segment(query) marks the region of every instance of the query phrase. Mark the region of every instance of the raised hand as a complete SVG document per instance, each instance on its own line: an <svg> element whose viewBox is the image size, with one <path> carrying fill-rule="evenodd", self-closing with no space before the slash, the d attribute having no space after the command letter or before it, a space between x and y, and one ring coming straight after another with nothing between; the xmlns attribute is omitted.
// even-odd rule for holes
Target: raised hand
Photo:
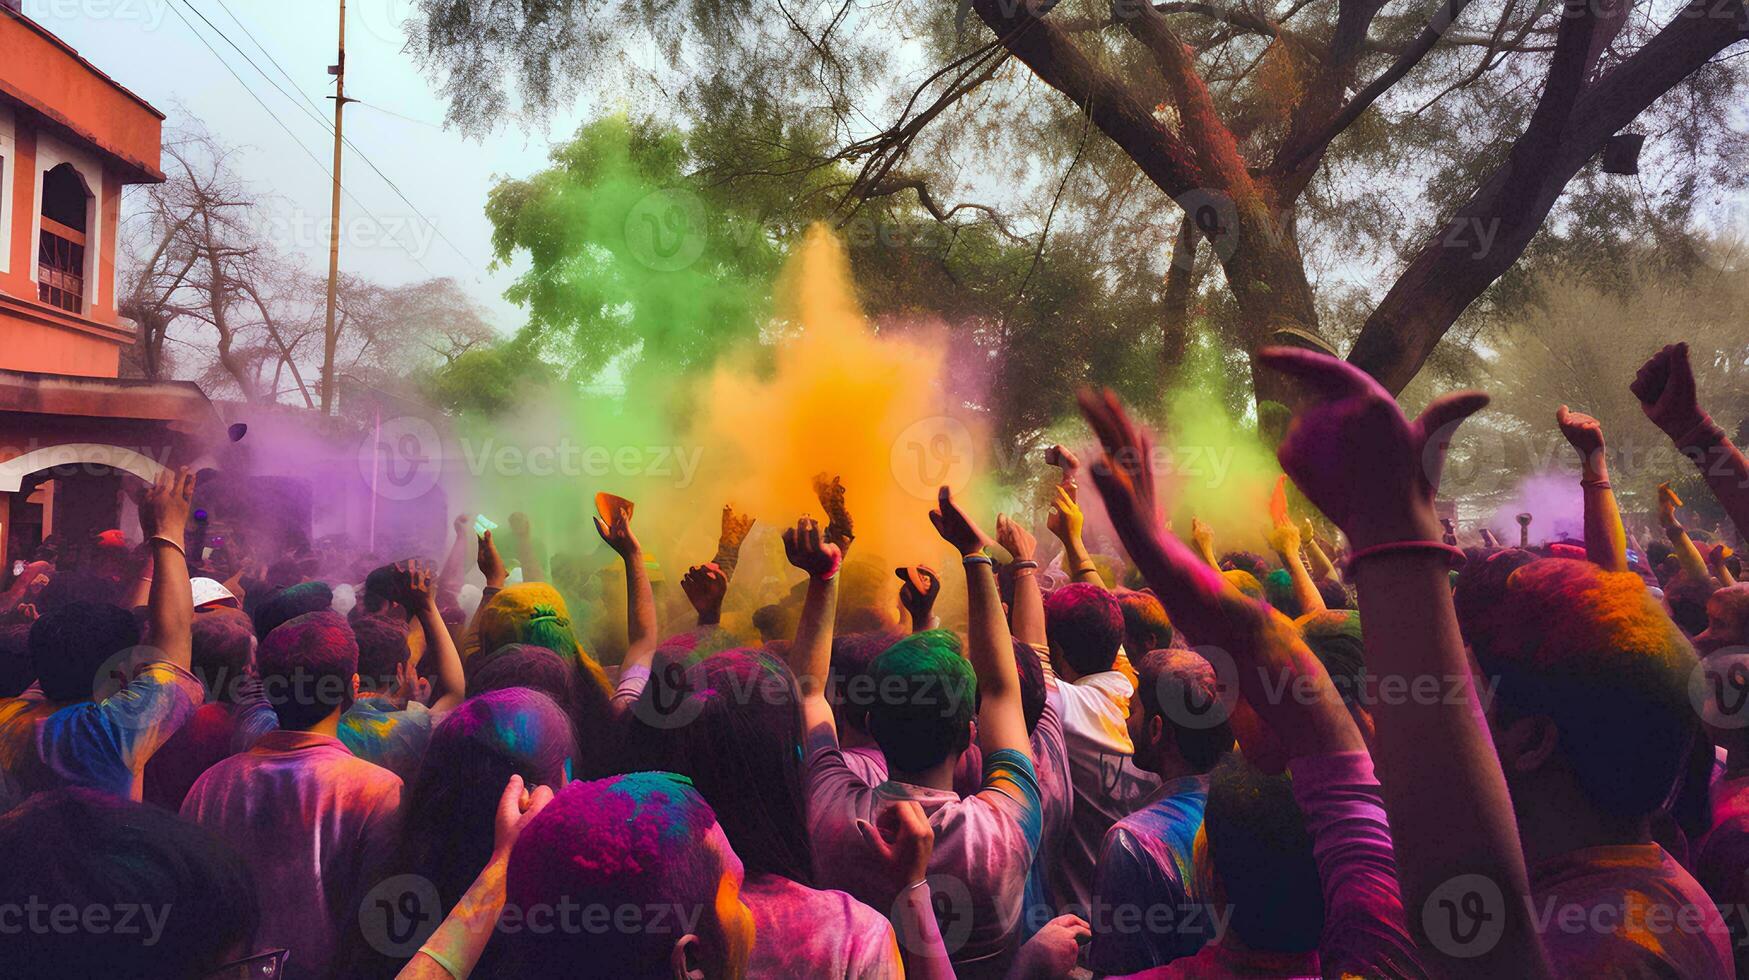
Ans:
<svg viewBox="0 0 1749 980"><path fill-rule="evenodd" d="M727 548L737 552L755 523L755 519L745 514L737 514L731 504L725 504L722 511L719 540L719 549Z"/></svg>
<svg viewBox="0 0 1749 980"><path fill-rule="evenodd" d="M1159 514L1153 469L1154 443L1146 430L1131 421L1115 394L1109 390L1097 393L1084 389L1078 396L1080 408L1104 447L1103 455L1092 465L1092 472L1114 524L1154 527L1158 524Z"/></svg>
<svg viewBox="0 0 1749 980"><path fill-rule="evenodd" d="M1267 536L1270 547L1285 562L1298 561L1302 540L1300 528L1289 522L1272 526L1269 530Z"/></svg>
<svg viewBox="0 0 1749 980"><path fill-rule="evenodd" d="M1191 538L1193 549L1209 566L1218 568L1219 564L1214 548L1214 535L1211 527L1193 514L1191 530Z"/></svg>
<svg viewBox="0 0 1749 980"><path fill-rule="evenodd" d="M417 559L395 564L396 578L395 601L410 613L417 613L420 609L435 603L434 575L430 563Z"/></svg>
<svg viewBox="0 0 1749 980"><path fill-rule="evenodd" d="M478 536L476 564L485 579L487 588L501 589L508 578L508 571L495 546L492 531L487 531L482 535Z"/></svg>
<svg viewBox="0 0 1749 980"><path fill-rule="evenodd" d="M999 514L997 520L997 543L1010 554L1012 561L1034 561L1036 550L1036 537L1022 525L1003 514Z"/></svg>
<svg viewBox="0 0 1749 980"><path fill-rule="evenodd" d="M166 467L160 473L157 479L140 497L138 511L142 530L147 538L162 537L180 544L184 538L196 480L195 475L185 468L172 471Z"/></svg>
<svg viewBox="0 0 1749 980"><path fill-rule="evenodd" d="M699 625L710 625L719 622L721 608L729 581L714 562L691 567L681 579L682 589L697 613Z"/></svg>
<svg viewBox="0 0 1749 980"><path fill-rule="evenodd" d="M786 557L791 564L809 574L811 578L824 581L832 579L837 573L842 563L842 551L837 545L825 540L823 532L815 520L803 516L794 527L786 529L782 536Z"/></svg>
<svg viewBox="0 0 1749 980"><path fill-rule="evenodd" d="M1646 416L1673 440L1679 440L1700 426L1708 418L1698 404L1697 393L1686 342L1665 346L1641 367L1630 387Z"/></svg>
<svg viewBox="0 0 1749 980"><path fill-rule="evenodd" d="M1401 541L1440 541L1441 534L1433 503L1450 438L1462 421L1488 403L1487 395L1474 391L1452 393L1434 400L1416 420L1408 420L1390 394L1361 369L1326 354L1295 348L1272 347L1258 353L1258 362L1300 380L1313 394L1312 402L1298 413L1277 452L1285 471L1311 502L1343 530L1357 549Z"/></svg>
<svg viewBox="0 0 1749 980"><path fill-rule="evenodd" d="M989 539L964 512L953 498L950 488L945 485L939 488L938 507L929 514L930 520L941 537L965 556L981 553L990 545Z"/></svg>
<svg viewBox="0 0 1749 980"><path fill-rule="evenodd" d="M457 515L452 522L452 527L458 538L467 534L472 526L474 518L471 514L463 513Z"/></svg>
<svg viewBox="0 0 1749 980"><path fill-rule="evenodd" d="M1581 460L1588 463L1604 449L1604 439L1601 424L1592 416L1582 413L1570 411L1565 404L1557 410L1556 420L1562 434L1573 448L1579 453Z"/></svg>
<svg viewBox="0 0 1749 980"><path fill-rule="evenodd" d="M1657 505L1660 524L1667 529L1680 524L1675 511L1684 504L1672 487L1671 482L1664 482L1657 487L1658 496Z"/></svg>
<svg viewBox="0 0 1749 980"><path fill-rule="evenodd" d="M1046 526L1049 531L1067 546L1070 541L1080 541L1084 523L1084 516L1070 488L1064 485L1060 485L1054 489L1054 499L1051 507L1047 514Z"/></svg>
<svg viewBox="0 0 1749 980"><path fill-rule="evenodd" d="M1065 489L1070 501L1077 500L1077 486L1076 477L1081 465L1080 461L1074 453L1060 444L1055 444L1045 450L1045 460L1047 464L1058 467L1061 471L1061 475L1059 485Z"/></svg>
<svg viewBox="0 0 1749 980"><path fill-rule="evenodd" d="M509 514L508 522L513 535L520 540L527 540L531 533L531 526L527 515L519 511Z"/></svg>
<svg viewBox="0 0 1749 980"><path fill-rule="evenodd" d="M902 583L899 592L899 601L910 617L914 632L929 628L932 618L933 606L941 590L941 581L934 569L926 565L895 568L895 573Z"/></svg>
<svg viewBox="0 0 1749 980"><path fill-rule="evenodd" d="M1287 478L1285 474L1278 477L1273 488L1269 503L1269 511L1272 524L1276 525L1291 524L1291 519L1289 515L1286 491Z"/></svg>
<svg viewBox="0 0 1749 980"><path fill-rule="evenodd" d="M609 495L597 494L598 508L609 518L605 521L602 516L593 517L593 522L601 538L623 559L629 560L641 554L641 547L630 527L630 522L633 510L631 502ZM601 499L605 495L613 501L605 508L601 508Z"/></svg>
<svg viewBox="0 0 1749 980"><path fill-rule="evenodd" d="M825 531L825 540L838 546L841 551L847 551L854 538L854 524L845 502L846 490L840 477L821 473L814 477L814 489L817 497L828 518L828 525Z"/></svg>

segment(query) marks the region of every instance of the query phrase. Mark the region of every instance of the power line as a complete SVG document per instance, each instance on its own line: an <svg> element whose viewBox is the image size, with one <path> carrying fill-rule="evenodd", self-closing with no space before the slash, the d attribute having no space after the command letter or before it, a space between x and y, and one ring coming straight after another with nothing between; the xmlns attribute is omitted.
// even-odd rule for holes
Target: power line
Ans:
<svg viewBox="0 0 1749 980"><path fill-rule="evenodd" d="M169 4L169 7L235 80L238 84L313 162L323 174L333 180L332 172L322 162L244 80L182 13L175 4ZM343 186L343 191L347 197L377 223L386 227L385 223L348 189ZM419 257L392 236L389 241L394 241L427 275L436 278L436 274L426 267Z"/></svg>
<svg viewBox="0 0 1749 980"><path fill-rule="evenodd" d="M477 267L473 258L464 252L444 234L439 226L420 211L400 189L397 184L372 161L369 156L342 134L341 141L364 161L367 166L383 180L403 203L463 260ZM296 81L240 19L222 0L215 0L270 62L287 80L314 112L306 111L332 137L334 127L324 119L315 105L298 87ZM207 18L191 0L183 0L195 14L234 49L271 85L289 100L298 103L282 88L239 46Z"/></svg>

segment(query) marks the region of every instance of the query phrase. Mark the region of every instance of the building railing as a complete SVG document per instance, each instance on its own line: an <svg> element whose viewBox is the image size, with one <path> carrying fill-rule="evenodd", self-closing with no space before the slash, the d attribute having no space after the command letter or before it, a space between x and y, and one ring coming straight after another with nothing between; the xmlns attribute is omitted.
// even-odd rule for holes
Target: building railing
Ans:
<svg viewBox="0 0 1749 980"><path fill-rule="evenodd" d="M38 298L43 303L76 314L83 313L84 294L85 236L79 231L44 217L40 234L38 268Z"/></svg>

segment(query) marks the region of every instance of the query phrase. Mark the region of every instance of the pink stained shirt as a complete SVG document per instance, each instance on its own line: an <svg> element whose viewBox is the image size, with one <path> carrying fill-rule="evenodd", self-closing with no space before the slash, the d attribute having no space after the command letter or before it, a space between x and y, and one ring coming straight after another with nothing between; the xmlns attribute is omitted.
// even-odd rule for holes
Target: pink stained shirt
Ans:
<svg viewBox="0 0 1749 980"><path fill-rule="evenodd" d="M806 977L821 980L887 980L905 976L894 931L887 918L844 892L811 888L773 874L748 874L740 895L753 914L756 927L755 943L747 973L748 977Z"/></svg>
<svg viewBox="0 0 1749 980"><path fill-rule="evenodd" d="M1041 820L1038 784L1030 762L1020 753L998 752L985 757L984 788L973 796L890 781L871 787L846 765L833 729L826 725L808 738L804 761L804 778L817 884L858 895L862 885L877 878L856 825L858 818L878 825L879 814L902 800L918 802L936 833L929 871L937 918L945 946L962 978L1002 972L1011 953L1028 873L1037 848Z"/></svg>
<svg viewBox="0 0 1749 980"><path fill-rule="evenodd" d="M262 914L255 945L262 949L282 947L291 950L285 976L294 980L329 976L336 961L341 937L356 927L365 886L391 849L399 821L402 781L390 771L354 757L337 738L305 732L280 730L262 736L250 751L230 757L207 770L195 783L182 804L181 815L226 840L243 856L254 876Z"/></svg>

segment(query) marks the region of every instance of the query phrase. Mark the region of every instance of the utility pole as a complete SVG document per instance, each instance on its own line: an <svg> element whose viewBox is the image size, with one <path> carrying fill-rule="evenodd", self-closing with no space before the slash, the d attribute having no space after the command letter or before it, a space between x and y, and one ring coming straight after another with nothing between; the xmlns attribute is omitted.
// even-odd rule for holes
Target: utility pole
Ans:
<svg viewBox="0 0 1749 980"><path fill-rule="evenodd" d="M335 77L336 91L332 97L335 101L330 245L321 387L321 411L325 417L331 415L334 392L334 365L337 345L336 314L342 184L343 130L344 105L349 101L344 95L346 13L344 0L339 0L338 45L337 63L328 67L328 72Z"/></svg>

